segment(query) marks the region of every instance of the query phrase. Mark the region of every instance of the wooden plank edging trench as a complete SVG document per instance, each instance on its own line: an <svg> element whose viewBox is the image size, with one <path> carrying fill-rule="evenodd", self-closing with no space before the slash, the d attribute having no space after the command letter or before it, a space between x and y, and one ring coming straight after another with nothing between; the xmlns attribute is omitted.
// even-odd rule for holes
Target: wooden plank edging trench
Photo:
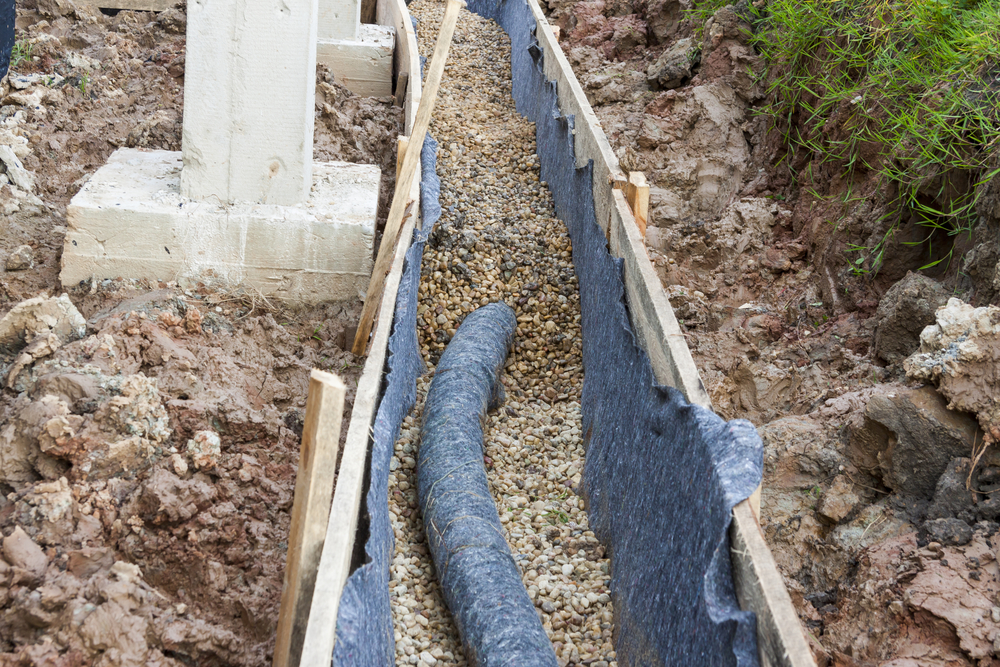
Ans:
<svg viewBox="0 0 1000 667"><path fill-rule="evenodd" d="M677 388L690 402L712 409L711 403L664 289L648 257L642 235L623 192L627 179L553 31L536 0L527 0L537 23L536 37L543 52L544 71L548 79L556 82L560 111L565 115L575 115L574 135L577 167L593 160L593 187L596 217L609 239L611 252L624 260L626 290L633 327L650 358L657 382ZM731 529L731 555L738 598L742 607L755 612L758 620L758 646L763 667L816 667L799 619L765 540L750 498L734 508ZM754 494L759 504L759 491Z"/></svg>
<svg viewBox="0 0 1000 667"><path fill-rule="evenodd" d="M650 358L657 382L678 388L690 402L712 409L709 398L668 299L648 257L642 236L625 197L627 179L537 0L527 0L537 23L536 37L542 50L545 76L556 83L561 113L575 117L575 149L578 168L593 159L593 194L597 219L608 237L612 253L624 260L626 290L633 327ZM403 259L413 231L412 217L401 233L371 343L369 356L360 381L334 498L301 664L328 667L332 654L337 607L349 569L361 499L370 428L373 423ZM749 499L735 507L730 532L734 579L741 606L757 613L759 654L764 667L816 667L802 628ZM408 70L409 87L404 104L409 135L420 91L419 62L415 36L403 0L379 0L378 22L397 27L397 43L411 55L398 56L398 71Z"/></svg>
<svg viewBox="0 0 1000 667"><path fill-rule="evenodd" d="M406 219L400 232L378 313L369 353L359 380L339 470L299 663L303 667L330 667L335 640L336 622L342 590L349 575L364 488L365 468L386 360L387 346L393 319L395 303L405 258L419 214L420 166L418 162L408 198L416 203L413 214ZM395 71L406 74L407 86L403 103L406 137L411 134L422 89L419 56L416 37L404 0L379 0L376 11L376 22L396 28Z"/></svg>

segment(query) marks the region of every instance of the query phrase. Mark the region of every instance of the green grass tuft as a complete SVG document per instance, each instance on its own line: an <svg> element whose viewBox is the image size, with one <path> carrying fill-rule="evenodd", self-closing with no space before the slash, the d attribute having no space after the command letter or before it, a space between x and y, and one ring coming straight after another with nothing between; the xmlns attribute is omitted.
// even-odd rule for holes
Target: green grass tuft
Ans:
<svg viewBox="0 0 1000 667"><path fill-rule="evenodd" d="M811 164L814 159L830 162L847 178L859 171L876 173L896 196L888 205L888 232L871 247L852 247L862 260L851 262L856 273L877 271L895 231L910 218L928 229L927 241L939 229L951 237L972 231L980 186L1000 173L1000 3L995 0L771 0L755 10L753 44L767 63L767 104L763 111L784 136L789 167L805 152ZM688 15L698 24L724 3L718 0L696 4ZM922 267L927 268L951 258L951 253ZM844 203L858 200L848 191Z"/></svg>
<svg viewBox="0 0 1000 667"><path fill-rule="evenodd" d="M937 229L951 236L972 231L980 186L1000 172L1000 3L984 0L775 0L766 5L763 28L754 37L755 46L769 63L768 112L785 133L790 151L805 150L841 166L845 177L859 169L876 172L895 189L897 200L891 203L889 231L871 248L852 248L864 261L854 261L855 272L878 271L886 248L899 225L912 218L928 229L927 242ZM929 268L952 257L950 253L920 268Z"/></svg>
<svg viewBox="0 0 1000 667"><path fill-rule="evenodd" d="M11 70L17 68L23 64L30 61L32 56L33 46L26 39L17 40L14 45L11 52L10 65Z"/></svg>

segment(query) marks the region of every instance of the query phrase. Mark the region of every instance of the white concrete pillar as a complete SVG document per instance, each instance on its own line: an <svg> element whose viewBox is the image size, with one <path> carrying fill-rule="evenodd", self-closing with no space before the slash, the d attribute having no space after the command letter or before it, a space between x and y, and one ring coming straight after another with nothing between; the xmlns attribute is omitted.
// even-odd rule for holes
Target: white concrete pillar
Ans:
<svg viewBox="0 0 1000 667"><path fill-rule="evenodd" d="M187 38L183 125L181 191L185 197L222 203L251 202L292 206L307 201L312 183L312 165L318 0L189 0L187 15Z"/></svg>
<svg viewBox="0 0 1000 667"><path fill-rule="evenodd" d="M322 40L358 40L359 32L361 21L361 0L319 0L319 14L318 37Z"/></svg>

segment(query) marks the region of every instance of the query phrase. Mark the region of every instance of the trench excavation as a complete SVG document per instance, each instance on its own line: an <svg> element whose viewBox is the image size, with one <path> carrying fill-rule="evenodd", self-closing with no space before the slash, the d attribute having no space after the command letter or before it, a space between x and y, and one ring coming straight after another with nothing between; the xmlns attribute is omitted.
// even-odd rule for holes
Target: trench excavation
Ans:
<svg viewBox="0 0 1000 667"><path fill-rule="evenodd" d="M583 381L579 297L571 259L572 249L566 225L555 216L550 193L539 178L534 125L517 114L511 94L510 39L496 23L462 10L430 132L441 144L438 152L442 214L424 252L418 303L418 335L423 358L431 372L461 320L471 311L490 302L503 301L515 310L519 328L501 380L507 395L506 403L487 417L484 458L491 488L511 549L561 664L616 664L611 641L612 611L608 588L609 566L575 491L584 465L579 402ZM418 382L418 402L394 448L397 468L389 477L390 509L396 541L391 577L397 664L429 664L420 658L425 652L441 664L466 665L456 629L441 597L417 504L416 460L423 404L431 373ZM410 5L422 53L429 56L444 4L421 0Z"/></svg>
<svg viewBox="0 0 1000 667"><path fill-rule="evenodd" d="M516 312L514 343L499 380L507 400L483 419L483 463L505 541L559 665L757 665L759 629L772 664L803 665L804 640L788 642L787 601L770 565L746 500L760 483L762 458L761 440L748 422L725 422L710 410L689 353L651 269L623 193L612 184L625 181L577 85L534 2L473 0L459 18L428 140L421 147L421 221L401 265L383 394L374 420L360 546L336 608L334 665L513 665L517 662L485 660L503 641L468 625L469 577L443 592L432 561L418 499L424 402L446 347L469 312L500 301ZM419 0L409 6L424 55L446 11L441 3ZM346 499L360 486L359 468L350 487L336 489ZM485 566L480 575L486 591L498 578ZM447 598L459 619L461 634L444 603ZM729 527L741 551L730 550Z"/></svg>

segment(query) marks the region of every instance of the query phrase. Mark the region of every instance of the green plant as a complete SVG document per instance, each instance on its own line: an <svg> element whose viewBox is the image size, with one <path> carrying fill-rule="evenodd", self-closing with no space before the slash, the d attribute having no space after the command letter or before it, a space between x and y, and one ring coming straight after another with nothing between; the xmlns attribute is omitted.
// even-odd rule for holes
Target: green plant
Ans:
<svg viewBox="0 0 1000 667"><path fill-rule="evenodd" d="M550 510L538 515L541 517L545 517L551 525L555 525L558 522L565 523L569 523L569 517L566 512L559 510Z"/></svg>
<svg viewBox="0 0 1000 667"><path fill-rule="evenodd" d="M766 88L769 102L763 110L783 136L787 153L780 159L790 166L801 156L832 164L848 185L844 205L861 200L852 193L853 175L868 172L877 174L881 192L892 193L885 207L884 234L870 245L850 247L855 274L877 272L898 229L912 220L927 230L923 239L903 243L927 246L930 259L924 269L952 260L955 236L971 232L981 185L1000 173L1000 3L989 0L772 0L758 16L752 42L767 62ZM934 240L949 239L948 251L934 254Z"/></svg>
<svg viewBox="0 0 1000 667"><path fill-rule="evenodd" d="M33 45L25 38L16 41L11 51L10 64L10 68L14 69L29 61L32 57Z"/></svg>
<svg viewBox="0 0 1000 667"><path fill-rule="evenodd" d="M82 94L86 95L86 88L89 83L89 75L85 74L80 78L79 89Z"/></svg>

